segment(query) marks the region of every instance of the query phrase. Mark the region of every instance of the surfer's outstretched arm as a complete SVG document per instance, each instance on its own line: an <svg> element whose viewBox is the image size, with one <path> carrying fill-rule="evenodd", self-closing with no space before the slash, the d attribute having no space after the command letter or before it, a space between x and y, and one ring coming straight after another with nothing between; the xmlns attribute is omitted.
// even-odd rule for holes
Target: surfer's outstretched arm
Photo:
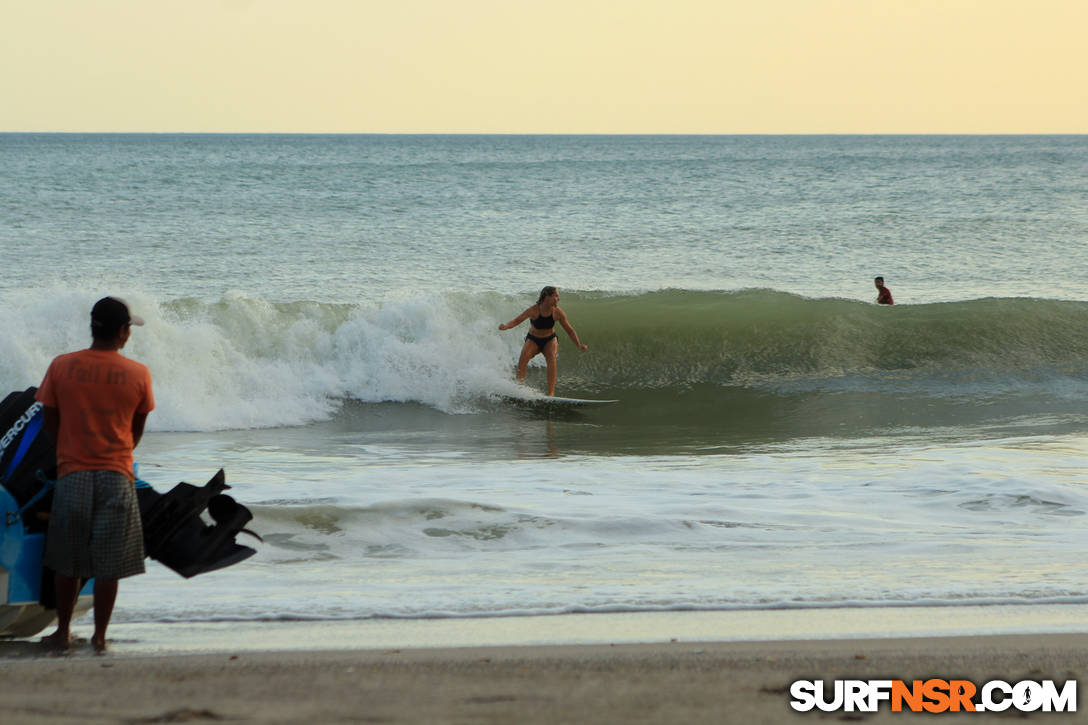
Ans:
<svg viewBox="0 0 1088 725"><path fill-rule="evenodd" d="M556 307L555 313L560 324L580 351L585 351L589 348L581 343L577 334L573 327L569 322L564 312L560 309Z"/></svg>
<svg viewBox="0 0 1088 725"><path fill-rule="evenodd" d="M536 306L531 306L511 321L507 323L499 323L499 330L509 330L521 324L522 322L531 317L536 310Z"/></svg>

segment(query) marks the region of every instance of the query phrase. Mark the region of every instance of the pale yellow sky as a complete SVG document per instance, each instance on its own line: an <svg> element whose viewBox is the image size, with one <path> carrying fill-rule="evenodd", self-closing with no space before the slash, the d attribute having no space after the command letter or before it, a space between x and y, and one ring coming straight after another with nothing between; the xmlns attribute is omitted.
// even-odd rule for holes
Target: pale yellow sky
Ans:
<svg viewBox="0 0 1088 725"><path fill-rule="evenodd" d="M0 131L603 133L1088 133L1088 0L522 0L0 0Z"/></svg>

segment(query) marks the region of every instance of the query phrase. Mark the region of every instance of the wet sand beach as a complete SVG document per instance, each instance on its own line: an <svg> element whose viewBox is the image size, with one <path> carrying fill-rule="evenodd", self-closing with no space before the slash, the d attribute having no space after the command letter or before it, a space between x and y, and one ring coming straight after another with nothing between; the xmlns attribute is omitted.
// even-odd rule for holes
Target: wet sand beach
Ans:
<svg viewBox="0 0 1088 725"><path fill-rule="evenodd" d="M44 656L34 643L0 644L0 708L7 724L203 722L310 723L775 723L794 720L894 722L912 715L891 712L886 704L878 713L795 713L789 707L789 686L796 679L966 679L972 682L1079 679L1088 669L1088 634L1053 634L703 643L683 641L647 644L482 647L462 648L213 653L190 655L129 656L117 651L97 658L84 646L63 657ZM1083 722L1082 713L1020 713L1013 710L1002 713L945 713L941 721L1006 722L1017 719Z"/></svg>

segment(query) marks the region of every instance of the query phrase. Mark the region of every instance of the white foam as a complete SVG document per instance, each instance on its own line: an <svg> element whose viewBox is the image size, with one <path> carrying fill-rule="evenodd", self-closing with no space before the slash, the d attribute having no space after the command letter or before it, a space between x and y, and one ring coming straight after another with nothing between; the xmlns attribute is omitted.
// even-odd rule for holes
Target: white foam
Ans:
<svg viewBox="0 0 1088 725"><path fill-rule="evenodd" d="M0 376L12 390L39 384L52 356L89 345L88 314L95 299L108 293L122 295L147 323L135 331L123 353L150 366L158 408L148 421L150 430L199 431L300 425L330 417L346 397L366 402L416 401L450 413L471 412L474 402L493 394L513 393L512 369L521 341L518 335L499 333L497 323L509 315L509 303L498 297L437 295L355 306L302 303L280 305L235 292L214 303L189 300L165 302L140 291L38 291L31 293L4 292L0 335L14 343L0 351Z"/></svg>

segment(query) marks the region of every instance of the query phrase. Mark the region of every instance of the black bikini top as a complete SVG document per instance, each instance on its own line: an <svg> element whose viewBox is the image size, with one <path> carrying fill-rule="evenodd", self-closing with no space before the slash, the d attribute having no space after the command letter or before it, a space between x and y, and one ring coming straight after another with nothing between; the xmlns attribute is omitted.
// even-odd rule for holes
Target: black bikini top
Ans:
<svg viewBox="0 0 1088 725"><path fill-rule="evenodd" d="M542 315L531 321L532 326L537 329L553 329L555 324L554 313L546 317Z"/></svg>

